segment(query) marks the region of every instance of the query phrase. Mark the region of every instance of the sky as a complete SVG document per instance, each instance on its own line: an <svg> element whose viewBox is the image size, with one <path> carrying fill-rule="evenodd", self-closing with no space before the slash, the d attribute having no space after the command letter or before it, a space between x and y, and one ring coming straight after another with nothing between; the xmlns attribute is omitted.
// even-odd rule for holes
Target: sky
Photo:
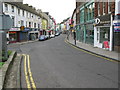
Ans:
<svg viewBox="0 0 120 90"><path fill-rule="evenodd" d="M26 4L26 3L30 5L31 5L37 9L41 9L43 13L44 12L49 12L49 13L53 18L54 16L54 18L58 24L59 23L63 21L63 20L69 17L71 17L73 12L75 8L75 0L23 0L23 3Z"/></svg>

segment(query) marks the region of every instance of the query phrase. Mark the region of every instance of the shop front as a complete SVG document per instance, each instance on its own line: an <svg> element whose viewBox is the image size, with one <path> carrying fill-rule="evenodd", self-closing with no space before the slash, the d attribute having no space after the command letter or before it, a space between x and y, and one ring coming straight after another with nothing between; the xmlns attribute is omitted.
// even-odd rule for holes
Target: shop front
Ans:
<svg viewBox="0 0 120 90"><path fill-rule="evenodd" d="M8 33L9 41L10 43L14 43L19 42L19 38L20 28L11 28Z"/></svg>
<svg viewBox="0 0 120 90"><path fill-rule="evenodd" d="M20 42L27 41L29 40L28 34L31 29L29 28L24 28L24 30L21 30L20 35Z"/></svg>
<svg viewBox="0 0 120 90"><path fill-rule="evenodd" d="M109 50L110 49L110 45L111 39L110 38L112 33L109 33L112 31L111 18L110 14L108 15L106 15L99 17L96 18L100 21L99 23L95 25L94 30L94 47L103 48L104 49L108 49Z"/></svg>
<svg viewBox="0 0 120 90"><path fill-rule="evenodd" d="M38 39L38 38L40 34L41 33L37 30L35 29L31 29L33 30L28 33L29 40L33 40Z"/></svg>
<svg viewBox="0 0 120 90"><path fill-rule="evenodd" d="M94 28L93 24L86 24L86 43L89 44L93 45L94 43Z"/></svg>

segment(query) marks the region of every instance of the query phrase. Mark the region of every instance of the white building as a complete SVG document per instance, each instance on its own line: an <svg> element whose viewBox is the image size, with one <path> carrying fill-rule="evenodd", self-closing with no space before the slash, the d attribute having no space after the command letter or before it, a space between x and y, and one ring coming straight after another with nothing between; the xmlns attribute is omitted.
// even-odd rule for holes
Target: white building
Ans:
<svg viewBox="0 0 120 90"><path fill-rule="evenodd" d="M41 16L36 10L36 9L31 6L28 6L28 4L24 4L20 2L6 2L8 3L3 3L3 13L10 16L13 20L13 27L9 30L8 34L9 34L8 36L10 40L10 42L16 42L29 40L38 38L39 34L39 30L41 29ZM23 29L20 29L21 26L23 26Z"/></svg>

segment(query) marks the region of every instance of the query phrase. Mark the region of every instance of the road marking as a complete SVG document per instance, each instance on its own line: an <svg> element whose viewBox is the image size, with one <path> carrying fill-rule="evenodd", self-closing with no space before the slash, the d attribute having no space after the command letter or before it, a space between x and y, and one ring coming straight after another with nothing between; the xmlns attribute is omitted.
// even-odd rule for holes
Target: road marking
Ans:
<svg viewBox="0 0 120 90"><path fill-rule="evenodd" d="M24 62L24 70L26 82L28 90L31 90L31 88L28 76L26 65L26 55L24 54L22 55L25 57Z"/></svg>
<svg viewBox="0 0 120 90"><path fill-rule="evenodd" d="M103 59L107 60L112 62L119 63L119 61L114 60L104 57L100 56L90 52L84 50L76 47L73 45L69 43L65 40L64 39L65 42L74 48L81 51L89 54Z"/></svg>
<svg viewBox="0 0 120 90"><path fill-rule="evenodd" d="M32 74L30 67L30 57L31 56L27 55L28 61L28 69L29 75L33 89L36 90L36 86L33 79Z"/></svg>
<svg viewBox="0 0 120 90"><path fill-rule="evenodd" d="M30 68L30 56L28 55L23 54L24 57L26 58L24 59L24 73L25 73L25 79L26 79L27 88L28 88L28 90L32 90L33 89L33 90L36 90L36 86L32 76L32 73ZM32 85L32 89L31 89L31 85ZM28 68L28 71L27 71L27 68ZM27 63L27 66L26 63ZM28 67L27 67L28 66ZM30 78L30 79L29 79ZM31 84L30 83L31 83Z"/></svg>

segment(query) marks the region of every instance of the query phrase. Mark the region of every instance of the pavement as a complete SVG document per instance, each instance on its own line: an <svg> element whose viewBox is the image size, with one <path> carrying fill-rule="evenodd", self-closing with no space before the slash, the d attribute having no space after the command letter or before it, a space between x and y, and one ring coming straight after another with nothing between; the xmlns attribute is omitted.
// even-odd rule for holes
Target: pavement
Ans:
<svg viewBox="0 0 120 90"><path fill-rule="evenodd" d="M34 40L31 40L23 42L18 42L15 44L21 44L32 43L38 41L38 39Z"/></svg>
<svg viewBox="0 0 120 90"><path fill-rule="evenodd" d="M69 39L66 39L67 41L68 42L75 46L79 47L80 48L86 50L90 52L95 53L102 56L112 59L119 61L120 61L120 53L113 51L108 51L108 50L95 47L93 45L87 44L77 41L76 42L76 46L75 43L75 42L72 36L70 35L69 34Z"/></svg>
<svg viewBox="0 0 120 90"><path fill-rule="evenodd" d="M8 73L9 69L10 69L15 57L16 57L16 53L17 52L13 51L9 58L5 63L0 69L0 90L4 87L4 84L8 75Z"/></svg>

